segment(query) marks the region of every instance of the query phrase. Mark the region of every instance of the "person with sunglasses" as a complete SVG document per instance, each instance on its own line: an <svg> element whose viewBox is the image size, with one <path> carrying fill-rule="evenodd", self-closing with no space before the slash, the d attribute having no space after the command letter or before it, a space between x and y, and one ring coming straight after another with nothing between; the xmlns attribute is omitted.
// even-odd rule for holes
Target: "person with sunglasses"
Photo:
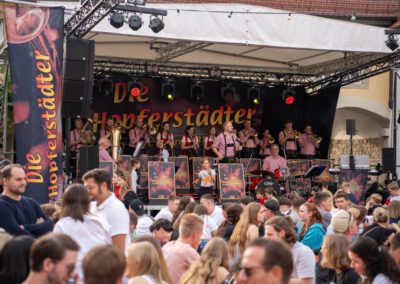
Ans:
<svg viewBox="0 0 400 284"><path fill-rule="evenodd" d="M74 275L75 265L76 264L79 250L79 245L70 237L64 234L54 233L50 233L37 239L32 245L30 259L30 273L24 284L40 284L63 283L67 283L70 279L74 278L75 284L77 281L77 274Z"/></svg>
<svg viewBox="0 0 400 284"><path fill-rule="evenodd" d="M288 245L281 241L258 238L258 239L251 241L244 252L242 257L239 275L238 274L237 284L245 284L249 283L254 284L263 284L268 283L281 284L285 284L289 283L290 275L292 274L293 266L293 260L291 251Z"/></svg>

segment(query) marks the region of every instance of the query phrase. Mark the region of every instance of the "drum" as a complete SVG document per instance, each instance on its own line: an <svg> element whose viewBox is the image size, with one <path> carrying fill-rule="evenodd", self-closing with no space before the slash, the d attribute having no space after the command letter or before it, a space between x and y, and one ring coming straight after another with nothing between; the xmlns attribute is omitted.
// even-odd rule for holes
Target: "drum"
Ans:
<svg viewBox="0 0 400 284"><path fill-rule="evenodd" d="M258 176L249 176L249 190L254 191L262 179L262 177Z"/></svg>
<svg viewBox="0 0 400 284"><path fill-rule="evenodd" d="M278 182L273 179L262 179L257 185L255 188L255 190L262 189L264 189L268 187L272 187L274 190L276 194L276 196L280 196L281 194L280 186Z"/></svg>

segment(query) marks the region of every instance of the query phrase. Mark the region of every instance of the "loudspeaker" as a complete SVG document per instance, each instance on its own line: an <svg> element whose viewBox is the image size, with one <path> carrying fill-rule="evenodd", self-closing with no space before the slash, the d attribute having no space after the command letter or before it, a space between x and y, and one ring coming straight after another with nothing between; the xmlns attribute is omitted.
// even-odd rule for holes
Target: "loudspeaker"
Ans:
<svg viewBox="0 0 400 284"><path fill-rule="evenodd" d="M356 121L353 119L347 119L346 122L346 134L349 135L355 135L356 133Z"/></svg>
<svg viewBox="0 0 400 284"><path fill-rule="evenodd" d="M78 175L77 173L78 178L80 178L87 172L93 169L98 168L99 168L99 147L97 146L83 146L79 148Z"/></svg>
<svg viewBox="0 0 400 284"><path fill-rule="evenodd" d="M67 39L66 59L65 62L64 78L63 105L62 111L63 117L75 117L79 116L83 118L90 116L90 110L92 101L93 85L94 61L95 51L94 47L96 42L89 40L71 38L73 39Z"/></svg>
<svg viewBox="0 0 400 284"><path fill-rule="evenodd" d="M382 148L382 168L384 172L386 172L390 171L391 173L395 173L396 171L396 164L395 149L393 148Z"/></svg>

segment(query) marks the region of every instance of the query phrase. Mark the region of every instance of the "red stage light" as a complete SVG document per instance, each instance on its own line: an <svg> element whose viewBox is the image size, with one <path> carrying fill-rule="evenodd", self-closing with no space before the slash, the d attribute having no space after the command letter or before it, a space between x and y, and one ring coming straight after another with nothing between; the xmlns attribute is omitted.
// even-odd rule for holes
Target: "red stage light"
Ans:
<svg viewBox="0 0 400 284"><path fill-rule="evenodd" d="M131 96L136 97L140 96L141 92L141 89L137 87L132 87L134 88L131 88L130 92Z"/></svg>
<svg viewBox="0 0 400 284"><path fill-rule="evenodd" d="M295 96L288 96L285 98L285 102L288 106L289 105L293 104L295 100L294 97Z"/></svg>

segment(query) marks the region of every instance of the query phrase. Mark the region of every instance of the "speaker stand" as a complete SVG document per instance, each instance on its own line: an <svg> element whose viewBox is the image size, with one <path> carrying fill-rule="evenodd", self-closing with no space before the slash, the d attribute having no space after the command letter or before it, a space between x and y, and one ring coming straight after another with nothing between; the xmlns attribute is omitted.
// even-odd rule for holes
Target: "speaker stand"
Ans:
<svg viewBox="0 0 400 284"><path fill-rule="evenodd" d="M350 138L350 147L349 164L350 170L354 170L355 168L355 159L353 153L353 142L352 140L353 136L351 133Z"/></svg>

